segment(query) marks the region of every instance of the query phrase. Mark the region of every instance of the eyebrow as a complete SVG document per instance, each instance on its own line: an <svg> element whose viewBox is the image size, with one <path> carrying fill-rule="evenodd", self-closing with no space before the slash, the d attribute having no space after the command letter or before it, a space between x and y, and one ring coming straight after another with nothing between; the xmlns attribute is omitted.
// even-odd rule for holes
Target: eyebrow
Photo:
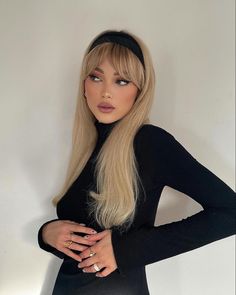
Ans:
<svg viewBox="0 0 236 295"><path fill-rule="evenodd" d="M104 74L104 72L101 68L97 67L93 70L100 72L102 74ZM114 74L115 76L119 76L119 73L115 72Z"/></svg>

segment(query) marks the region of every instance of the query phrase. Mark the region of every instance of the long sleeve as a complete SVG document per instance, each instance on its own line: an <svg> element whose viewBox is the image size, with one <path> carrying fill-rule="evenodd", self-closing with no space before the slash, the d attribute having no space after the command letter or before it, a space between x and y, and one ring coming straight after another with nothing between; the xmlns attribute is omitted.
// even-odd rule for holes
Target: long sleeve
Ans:
<svg viewBox="0 0 236 295"><path fill-rule="evenodd" d="M148 134L139 140L140 150L146 157L145 161L149 161L154 168L149 170L156 174L149 177L161 181L164 187L166 185L186 194L193 199L202 205L203 210L198 213L183 220L159 226L143 225L121 235L117 230L112 231L112 241L114 252L118 267L121 273L129 268L146 265L155 262L198 248L202 246L229 236L235 234L236 230L236 203L235 192L214 174L201 164L170 134L161 128L151 125L140 135L141 138L144 133Z"/></svg>
<svg viewBox="0 0 236 295"><path fill-rule="evenodd" d="M44 226L51 222L58 220L59 219L54 219L49 221L48 221L41 226L38 232L38 243L40 248L55 255L56 256L62 259L65 257L65 254L53 247L45 243L42 236L42 233Z"/></svg>

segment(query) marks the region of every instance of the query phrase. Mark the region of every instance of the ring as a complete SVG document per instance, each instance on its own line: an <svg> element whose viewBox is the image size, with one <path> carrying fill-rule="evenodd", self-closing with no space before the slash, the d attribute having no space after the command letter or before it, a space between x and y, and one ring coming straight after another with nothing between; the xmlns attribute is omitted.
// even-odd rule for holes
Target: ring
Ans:
<svg viewBox="0 0 236 295"><path fill-rule="evenodd" d="M93 265L93 266L96 271L100 271L100 269L96 263L94 264Z"/></svg>
<svg viewBox="0 0 236 295"><path fill-rule="evenodd" d="M93 249L89 248L90 252L89 257L91 257L95 255L96 253L91 250Z"/></svg>
<svg viewBox="0 0 236 295"><path fill-rule="evenodd" d="M71 240L64 242L64 247L69 248L73 242L74 241Z"/></svg>

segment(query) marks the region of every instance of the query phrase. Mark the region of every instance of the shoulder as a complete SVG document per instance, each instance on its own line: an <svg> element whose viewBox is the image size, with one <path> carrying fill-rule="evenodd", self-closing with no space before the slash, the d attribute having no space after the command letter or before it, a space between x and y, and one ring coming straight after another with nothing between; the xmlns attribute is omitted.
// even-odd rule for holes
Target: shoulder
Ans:
<svg viewBox="0 0 236 295"><path fill-rule="evenodd" d="M140 127L135 136L134 141L134 149L136 156L141 159L145 158L145 160L150 159L150 162L155 161L160 158L164 159L170 152L175 144L175 139L171 133L164 129L158 126L151 124L145 124Z"/></svg>
<svg viewBox="0 0 236 295"><path fill-rule="evenodd" d="M186 164L188 159L188 161L197 160L193 156L185 147L185 145L178 140L168 131L158 126L151 124L145 124L140 128L136 134L134 141L134 146L135 152L137 156L142 157L144 153L152 160L159 159L166 161L166 163L171 161L180 163L184 160Z"/></svg>
<svg viewBox="0 0 236 295"><path fill-rule="evenodd" d="M174 136L168 131L158 126L151 124L145 124L143 125L142 125L136 134L134 140L135 145L146 144L150 143L155 145L162 146L169 143L174 139Z"/></svg>
<svg viewBox="0 0 236 295"><path fill-rule="evenodd" d="M159 174L155 167L162 170L165 169L166 163L169 162L170 155L173 155L174 145L174 138L171 133L164 129L158 126L151 124L145 124L140 127L135 136L134 141L134 151L136 159L139 164L140 169L143 171L149 171L149 173Z"/></svg>
<svg viewBox="0 0 236 295"><path fill-rule="evenodd" d="M138 131L135 136L134 141L134 149L137 154L142 154L145 150L145 153L150 153L150 155L156 154L162 157L168 156L168 158L177 157L184 154L186 155L189 153L185 147L183 143L182 143L173 135L167 130L158 126L151 124L144 124Z"/></svg>

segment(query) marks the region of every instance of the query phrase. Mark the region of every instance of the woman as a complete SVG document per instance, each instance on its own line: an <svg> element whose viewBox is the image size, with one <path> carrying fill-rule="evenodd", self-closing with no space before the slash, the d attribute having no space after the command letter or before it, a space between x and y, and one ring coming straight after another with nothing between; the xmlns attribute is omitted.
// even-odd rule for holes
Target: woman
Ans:
<svg viewBox="0 0 236 295"><path fill-rule="evenodd" d="M144 295L149 294L145 271L145 265L192 250L235 233L235 193L220 179L197 161L170 133L159 127L150 124L148 119L154 96L154 73L151 59L146 47L139 38L125 31L105 31L96 37L88 47L82 65L80 85L73 132L73 146L66 181L61 193L53 200L57 207L58 219L47 222L39 229L39 243L40 247L64 259L55 284L53 295L71 294L83 294ZM154 225L156 211L162 190L166 185L186 194L201 204L204 210L186 219L156 227Z"/></svg>

